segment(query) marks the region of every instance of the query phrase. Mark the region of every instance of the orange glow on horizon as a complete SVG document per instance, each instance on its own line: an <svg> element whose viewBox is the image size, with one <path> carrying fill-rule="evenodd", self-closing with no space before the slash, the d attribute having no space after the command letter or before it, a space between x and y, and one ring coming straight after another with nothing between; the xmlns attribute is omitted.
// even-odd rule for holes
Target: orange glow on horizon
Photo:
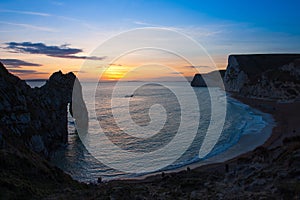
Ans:
<svg viewBox="0 0 300 200"><path fill-rule="evenodd" d="M30 59L22 57L18 58L30 62L44 64L36 67L34 66L23 66L19 68L7 69L13 74L24 80L33 79L49 79L51 74L60 70L65 74L69 72L74 72L76 76L80 74L76 73L81 70L80 77L85 81L98 81L99 79L103 81L138 81L150 79L165 78L169 80L181 76L188 77L192 77L201 70L201 73L207 73L205 68L195 69L186 66L190 64L179 60L170 59L162 60L158 62L163 64L151 64L151 59L144 60L130 59L119 59L117 63L109 64L109 67L98 67L100 66L106 66L98 62L92 63L88 66L83 64L84 60L74 60L58 58L56 59L50 59L46 57L30 56ZM224 69L227 65L220 59L217 64L220 69ZM22 73L23 70L29 70L25 73ZM201 65L206 65L206 62ZM21 71L19 74L17 70ZM85 65L85 68L81 67Z"/></svg>
<svg viewBox="0 0 300 200"><path fill-rule="evenodd" d="M128 68L130 67L126 66L114 65L113 64L111 65L110 66L106 68L101 77L101 80L106 80L113 81L121 79L125 76L128 71Z"/></svg>

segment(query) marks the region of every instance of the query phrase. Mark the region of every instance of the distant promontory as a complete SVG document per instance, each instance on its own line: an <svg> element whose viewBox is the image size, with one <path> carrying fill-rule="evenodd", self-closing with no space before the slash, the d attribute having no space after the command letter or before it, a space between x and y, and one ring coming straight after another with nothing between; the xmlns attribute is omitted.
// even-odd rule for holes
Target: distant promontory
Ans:
<svg viewBox="0 0 300 200"><path fill-rule="evenodd" d="M242 97L253 98L266 99L282 101L296 101L300 100L300 54L242 54L240 55L230 55L228 59L228 65L226 70L214 71L207 74L196 74L191 82L191 86L196 87L213 87L218 85L215 77L218 72L223 79L226 91L233 93Z"/></svg>
<svg viewBox="0 0 300 200"><path fill-rule="evenodd" d="M218 71L213 71L209 73L203 74L196 74L191 82L191 86L194 87L204 87L211 86L209 87L219 86L220 82L220 80L222 80L225 74L225 70L220 70Z"/></svg>
<svg viewBox="0 0 300 200"><path fill-rule="evenodd" d="M228 64L224 79L224 84L227 91L236 93L241 96L245 97L278 100L299 100L300 90L300 54L253 54L249 55L230 55L228 59Z"/></svg>

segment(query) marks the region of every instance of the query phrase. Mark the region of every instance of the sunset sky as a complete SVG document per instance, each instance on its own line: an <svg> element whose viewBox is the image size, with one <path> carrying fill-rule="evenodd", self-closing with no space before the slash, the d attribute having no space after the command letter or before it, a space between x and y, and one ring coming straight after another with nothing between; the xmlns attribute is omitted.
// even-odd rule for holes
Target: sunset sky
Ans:
<svg viewBox="0 0 300 200"><path fill-rule="evenodd" d="M128 79L161 78L171 79L181 75L192 76L196 71L189 65L169 55L154 51L147 51L141 58L136 52L116 60L112 48L97 54L92 53L104 42L123 32L138 28L151 27L159 27L177 31L191 37L204 47L218 68L222 69L226 68L228 55L235 53L300 53L300 1L255 0L249 1L213 1L178 1L174 0L164 1L119 1L110 0L96 1L75 1L45 0L41 1L19 0L1 0L0 5L0 53L0 59L11 72L25 79L48 78L51 73L60 70L65 72L82 70L82 65L87 62L94 62L100 70L107 70L102 78L108 80L116 80L125 75L127 71L144 64L143 72L135 76L131 74ZM187 49L186 53L195 56L192 51L188 51L189 46L179 42L178 46ZM195 63L195 67L211 65L204 60ZM125 41L117 45L124 46L129 45L132 41ZM92 72L85 71L87 79L92 76ZM147 61L151 60L159 65L149 65ZM163 41L166 37L157 38ZM176 70L170 71L168 67Z"/></svg>

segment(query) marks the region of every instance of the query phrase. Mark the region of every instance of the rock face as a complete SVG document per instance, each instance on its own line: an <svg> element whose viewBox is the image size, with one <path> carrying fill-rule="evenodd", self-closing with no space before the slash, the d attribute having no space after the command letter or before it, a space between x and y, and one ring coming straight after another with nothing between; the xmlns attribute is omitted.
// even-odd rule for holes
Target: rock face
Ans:
<svg viewBox="0 0 300 200"><path fill-rule="evenodd" d="M5 138L10 137L14 137L24 143L24 145L38 153L47 157L51 151L55 150L59 146L66 143L68 134L67 125L68 104L72 105L72 103L78 106L79 105L81 109L81 116L72 116L79 121L78 125L87 128L87 111L82 96L78 95L74 102L72 98L73 85L81 92L81 86L76 82L75 83L76 77L73 73L63 74L60 71L53 74L46 83L45 85L40 88L31 88L26 83L26 82L11 74L10 74L0 62L0 131L1 139L0 143L5 143Z"/></svg>
<svg viewBox="0 0 300 200"><path fill-rule="evenodd" d="M211 87L217 87L221 85L219 84L222 84L220 80L220 75L222 79L223 79L225 72L225 70L218 70L220 71L215 71L205 74L195 74L195 75L191 83L191 86L194 87L207 87L208 84Z"/></svg>
<svg viewBox="0 0 300 200"><path fill-rule="evenodd" d="M229 55L228 64L224 79L224 84L227 91L231 92L235 92L242 96L246 97L290 101L299 100L300 96L300 54L260 54L256 55Z"/></svg>

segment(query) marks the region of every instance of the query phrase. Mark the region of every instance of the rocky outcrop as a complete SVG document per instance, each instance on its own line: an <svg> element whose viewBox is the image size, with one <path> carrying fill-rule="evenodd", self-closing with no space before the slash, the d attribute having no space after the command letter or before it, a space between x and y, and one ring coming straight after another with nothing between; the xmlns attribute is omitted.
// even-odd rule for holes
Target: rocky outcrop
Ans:
<svg viewBox="0 0 300 200"><path fill-rule="evenodd" d="M225 72L225 70L218 70L220 71L215 71L205 74L195 74L192 81L191 82L191 86L194 87L208 87L206 86L215 87L220 87L218 86L222 85L221 78L223 79Z"/></svg>
<svg viewBox="0 0 300 200"><path fill-rule="evenodd" d="M290 101L299 100L300 96L300 54L260 54L256 55L229 55L228 64L224 79L224 84L227 91L237 93L244 97L259 98L286 101Z"/></svg>
<svg viewBox="0 0 300 200"><path fill-rule="evenodd" d="M15 140L22 141L24 145L28 147L32 150L47 157L51 151L55 150L59 146L67 142L67 134L68 136L67 123L68 105L74 104L81 109L81 116L72 116L76 119L79 119L77 125L82 128L87 127L87 111L82 96L78 95L76 99L72 99L73 85L79 91L81 92L81 87L76 80L76 76L72 73L64 74L60 71L53 74L46 83L45 85L39 88L30 88L26 83L26 82L11 74L10 74L0 62L0 131L1 139L0 143L5 143L6 138L15 138Z"/></svg>

